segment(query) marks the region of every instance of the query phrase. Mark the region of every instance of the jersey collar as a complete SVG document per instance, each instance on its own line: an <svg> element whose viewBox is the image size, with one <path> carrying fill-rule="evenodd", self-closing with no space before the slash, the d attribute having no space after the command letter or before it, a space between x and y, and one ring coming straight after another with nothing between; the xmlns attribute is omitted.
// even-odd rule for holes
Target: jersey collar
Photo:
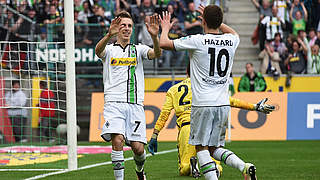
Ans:
<svg viewBox="0 0 320 180"><path fill-rule="evenodd" d="M128 43L125 47L123 47L119 44L117 44L116 42L112 45L114 46L118 46L122 48L124 53L125 51L125 50L128 46L133 45L132 43Z"/></svg>

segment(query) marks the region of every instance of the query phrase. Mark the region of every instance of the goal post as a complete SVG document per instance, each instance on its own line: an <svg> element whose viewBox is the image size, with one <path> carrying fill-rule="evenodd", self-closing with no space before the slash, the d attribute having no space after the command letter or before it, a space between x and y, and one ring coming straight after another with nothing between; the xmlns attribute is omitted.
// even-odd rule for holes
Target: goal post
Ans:
<svg viewBox="0 0 320 180"><path fill-rule="evenodd" d="M74 34L74 5L73 1L69 0L65 0L64 3L65 27L65 36L66 58L66 75L67 95L66 93L67 99L67 131L68 153L68 169L73 170L77 169L77 129L76 124L77 120L76 113L76 95L75 70L74 51L75 47Z"/></svg>

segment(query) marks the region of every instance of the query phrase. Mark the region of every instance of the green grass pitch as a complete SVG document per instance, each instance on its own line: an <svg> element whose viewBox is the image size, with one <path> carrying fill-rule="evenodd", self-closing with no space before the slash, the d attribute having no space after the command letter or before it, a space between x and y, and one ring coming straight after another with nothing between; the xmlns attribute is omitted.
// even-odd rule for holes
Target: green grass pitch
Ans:
<svg viewBox="0 0 320 180"><path fill-rule="evenodd" d="M235 141L226 144L226 147L234 152L245 161L254 163L257 168L257 175L259 180L320 180L320 141ZM145 165L145 169L147 174L147 178L152 180L193 179L192 177L182 177L178 176L177 151L169 153L156 155L148 157ZM74 179L78 180L105 179L114 179L111 165L105 165L88 169L61 174L47 177L42 179ZM110 155L104 154L97 154L93 155L84 155L84 157L78 159L78 163L79 167L103 162L110 161ZM12 180L17 179L23 179L42 174L49 173L44 171L40 172L0 172L0 179ZM223 164L223 172L221 180L232 180L243 179L241 173L237 170ZM125 162L125 180L136 179L134 168L134 162L131 160ZM176 143L172 142L159 142L159 151L171 150L176 148ZM63 168L60 166L68 164L64 159L63 162L50 163L40 165L36 168ZM102 143L79 143L79 145L102 145ZM124 158L132 157L132 151L127 151ZM30 166L9 167L12 168L30 168ZM204 177L199 178L204 180Z"/></svg>

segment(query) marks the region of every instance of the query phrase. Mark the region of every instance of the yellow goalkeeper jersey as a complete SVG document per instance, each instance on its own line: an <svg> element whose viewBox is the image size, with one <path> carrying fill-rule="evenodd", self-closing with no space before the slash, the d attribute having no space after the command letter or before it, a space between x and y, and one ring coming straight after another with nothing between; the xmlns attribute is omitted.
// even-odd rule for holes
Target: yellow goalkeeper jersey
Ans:
<svg viewBox="0 0 320 180"><path fill-rule="evenodd" d="M165 102L163 106L159 117L156 123L155 128L156 130L161 131L165 124L168 119L172 109L174 109L177 117L177 121L176 123L179 128L180 130L180 128L183 123L187 123L190 122L191 104L192 98L191 85L190 78L188 78L173 86L167 91L166 96ZM255 108L254 104L248 103L238 99L232 98L230 96L230 106L232 107L236 107L245 109L250 110L254 110Z"/></svg>

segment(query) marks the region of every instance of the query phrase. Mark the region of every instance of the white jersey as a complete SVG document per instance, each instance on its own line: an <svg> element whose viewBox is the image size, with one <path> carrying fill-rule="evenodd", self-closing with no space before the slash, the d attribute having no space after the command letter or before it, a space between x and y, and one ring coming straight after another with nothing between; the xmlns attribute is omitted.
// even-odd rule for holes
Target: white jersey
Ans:
<svg viewBox="0 0 320 180"><path fill-rule="evenodd" d="M219 35L215 34L208 34L202 35L198 34L174 40L174 46L176 50L188 50L190 55L190 73L192 93L192 106L219 106L230 105L228 91L229 84L228 82L233 63L235 51L240 41L238 36L231 34L223 34Z"/></svg>
<svg viewBox="0 0 320 180"><path fill-rule="evenodd" d="M118 44L110 44L105 47L105 55L103 63L103 72L104 92L104 96L105 102L124 102L138 104L143 105L144 97L144 83L143 60L148 59L148 52L151 48L145 45L137 45L129 44L123 48Z"/></svg>

